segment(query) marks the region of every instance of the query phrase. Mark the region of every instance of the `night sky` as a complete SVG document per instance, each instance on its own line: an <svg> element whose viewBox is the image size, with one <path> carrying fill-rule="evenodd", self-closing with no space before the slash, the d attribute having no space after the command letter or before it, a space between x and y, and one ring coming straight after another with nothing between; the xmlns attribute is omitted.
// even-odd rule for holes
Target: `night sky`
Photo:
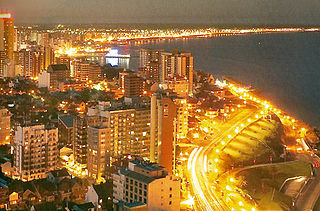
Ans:
<svg viewBox="0 0 320 211"><path fill-rule="evenodd" d="M309 24L313 25L320 24L320 0L0 0L0 7L2 11L8 11L12 13L17 23L203 23L240 24Z"/></svg>

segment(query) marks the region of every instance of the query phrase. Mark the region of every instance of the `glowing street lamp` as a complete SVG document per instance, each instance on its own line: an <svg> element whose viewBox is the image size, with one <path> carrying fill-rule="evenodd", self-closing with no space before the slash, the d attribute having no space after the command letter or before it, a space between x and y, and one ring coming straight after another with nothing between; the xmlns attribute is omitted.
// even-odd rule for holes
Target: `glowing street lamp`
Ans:
<svg viewBox="0 0 320 211"><path fill-rule="evenodd" d="M231 191L233 190L231 188L228 184L226 187L226 190Z"/></svg>

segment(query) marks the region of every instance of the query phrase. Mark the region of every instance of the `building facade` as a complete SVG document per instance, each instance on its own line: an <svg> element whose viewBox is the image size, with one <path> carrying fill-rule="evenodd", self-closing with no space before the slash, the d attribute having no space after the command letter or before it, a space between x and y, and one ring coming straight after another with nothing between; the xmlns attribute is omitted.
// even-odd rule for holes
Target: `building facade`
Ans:
<svg viewBox="0 0 320 211"><path fill-rule="evenodd" d="M88 176L92 178L98 183L103 182L105 177L106 177L106 170L110 165L110 128L102 126L98 126L98 127L93 126L88 128L88 163L87 161Z"/></svg>
<svg viewBox="0 0 320 211"><path fill-rule="evenodd" d="M131 71L125 71L119 74L119 83L120 87L124 92L124 96L130 97L133 96L141 96L143 92L143 80L135 73Z"/></svg>
<svg viewBox="0 0 320 211"><path fill-rule="evenodd" d="M166 84L170 81L175 79L177 77L183 78L188 82L187 91L188 95L192 95L193 87L193 58L190 52L172 52L144 49L140 49L140 67L142 70L143 75L154 83L157 82L160 84Z"/></svg>
<svg viewBox="0 0 320 211"><path fill-rule="evenodd" d="M43 125L31 125L18 125L16 131L14 141L14 166L16 173L16 177L23 181L27 181L35 179L45 178L47 171L55 170L57 168L58 158L58 128L47 128Z"/></svg>
<svg viewBox="0 0 320 211"><path fill-rule="evenodd" d="M83 171L85 175L86 174L87 160L87 150L88 130L88 122L87 118L83 115L79 115L74 118L74 124L73 122L74 128L73 151L75 165L79 167L81 173L81 175Z"/></svg>
<svg viewBox="0 0 320 211"><path fill-rule="evenodd" d="M13 71L10 68L10 62L13 67L13 65L14 39L14 21L10 13L5 13L7 14L0 14L0 77L3 76L1 77L7 76L5 77L15 76L9 71Z"/></svg>
<svg viewBox="0 0 320 211"><path fill-rule="evenodd" d="M115 157L126 154L144 156L149 157L150 137L150 108L146 107L136 108L105 108L101 107L99 108L88 108L88 116L99 116L104 119L105 123L110 129L110 153L112 157Z"/></svg>
<svg viewBox="0 0 320 211"><path fill-rule="evenodd" d="M175 171L176 150L176 146L180 139L185 139L189 129L189 107L186 99L177 97L177 95L170 90L165 91L159 90L152 95L151 100L151 115L150 138L150 161L159 163L159 165L163 166L165 170L171 173Z"/></svg>
<svg viewBox="0 0 320 211"><path fill-rule="evenodd" d="M67 147L72 148L73 141L74 135L74 129L73 125L74 121L74 116L72 115L61 115L63 116L58 116L58 127L59 141L59 145L62 147Z"/></svg>
<svg viewBox="0 0 320 211"><path fill-rule="evenodd" d="M164 171L163 167L157 166L153 164L144 163L143 161L134 160L129 163L128 168L123 168L114 174L113 175L113 199L115 204L122 201L128 203L141 202L147 205L147 210L153 210L157 211L164 210L180 210L180 180L176 177L172 175L168 174L168 172Z"/></svg>
<svg viewBox="0 0 320 211"><path fill-rule="evenodd" d="M10 119L11 117L11 113L5 108L1 108L0 106L0 145L9 144L10 142L10 123L11 123Z"/></svg>

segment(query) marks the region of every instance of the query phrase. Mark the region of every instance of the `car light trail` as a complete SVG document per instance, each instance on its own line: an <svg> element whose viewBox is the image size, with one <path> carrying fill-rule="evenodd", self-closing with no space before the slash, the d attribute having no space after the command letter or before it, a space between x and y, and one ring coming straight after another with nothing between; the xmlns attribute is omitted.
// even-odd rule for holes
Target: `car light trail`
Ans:
<svg viewBox="0 0 320 211"><path fill-rule="evenodd" d="M208 166L207 159L207 155L205 155L204 160L204 171L207 172L208 172Z"/></svg>

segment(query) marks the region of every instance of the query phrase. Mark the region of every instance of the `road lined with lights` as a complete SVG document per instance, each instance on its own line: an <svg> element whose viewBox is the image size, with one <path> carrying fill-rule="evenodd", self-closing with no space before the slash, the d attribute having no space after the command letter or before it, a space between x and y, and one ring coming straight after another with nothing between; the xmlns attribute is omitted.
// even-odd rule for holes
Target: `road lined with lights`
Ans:
<svg viewBox="0 0 320 211"><path fill-rule="evenodd" d="M300 126L295 119L287 115L273 106L268 102L254 95L247 89L231 84L221 83L220 85L227 88L236 96L243 100L245 104L253 105L257 108L256 112L245 110L235 116L219 127L219 131L211 137L212 139L210 143L206 146L194 149L189 158L188 163L188 169L191 183L196 200L196 207L200 210L229 210L228 206L225 203L218 195L219 194L212 187L207 174L208 169L207 164L208 156L213 153L219 153L223 146L219 149L218 145L221 145L220 141L226 139L232 140L233 136L229 134L240 133L244 127L245 128L252 123L253 120L259 119L270 112L277 114L282 121L289 121L289 122L293 129ZM226 185L225 189L228 191L232 191L232 187L230 185ZM243 207L247 206L241 201L239 201L239 206ZM221 170L215 168L213 173L218 174ZM255 208L251 206L250 210L255 210ZM302 132L306 130L303 127ZM221 144L225 145L226 143Z"/></svg>
<svg viewBox="0 0 320 211"><path fill-rule="evenodd" d="M210 143L206 146L194 149L189 158L188 163L188 169L192 186L196 199L196 205L199 210L229 210L228 206L219 198L217 193L213 189L209 180L207 173L207 162L205 162L211 153L219 153L219 149L214 147L222 140L226 138L230 138L230 134L234 133L238 126L242 124L254 116L254 112L250 110L244 110L238 114L227 122L222 125L217 133L211 137L212 139ZM214 169L215 173L218 173L219 169ZM216 151L213 152L214 148Z"/></svg>

